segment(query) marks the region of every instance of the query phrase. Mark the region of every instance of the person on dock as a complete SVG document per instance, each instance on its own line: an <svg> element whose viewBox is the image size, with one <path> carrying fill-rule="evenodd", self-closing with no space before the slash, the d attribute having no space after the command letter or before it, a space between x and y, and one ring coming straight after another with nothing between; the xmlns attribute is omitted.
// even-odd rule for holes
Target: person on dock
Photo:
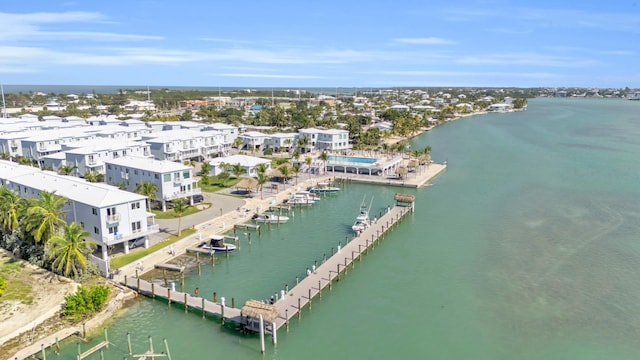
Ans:
<svg viewBox="0 0 640 360"><path fill-rule="evenodd" d="M197 286L194 290L194 295L197 297L199 294L199 289Z"/></svg>

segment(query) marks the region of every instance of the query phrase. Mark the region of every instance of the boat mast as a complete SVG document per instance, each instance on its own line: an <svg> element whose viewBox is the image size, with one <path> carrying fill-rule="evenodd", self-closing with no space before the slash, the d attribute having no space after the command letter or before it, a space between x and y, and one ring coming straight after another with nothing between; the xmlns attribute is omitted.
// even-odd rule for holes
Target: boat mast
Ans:
<svg viewBox="0 0 640 360"><path fill-rule="evenodd" d="M2 99L2 118L7 118L6 105L4 93L3 86L4 85L0 84L0 91Z"/></svg>

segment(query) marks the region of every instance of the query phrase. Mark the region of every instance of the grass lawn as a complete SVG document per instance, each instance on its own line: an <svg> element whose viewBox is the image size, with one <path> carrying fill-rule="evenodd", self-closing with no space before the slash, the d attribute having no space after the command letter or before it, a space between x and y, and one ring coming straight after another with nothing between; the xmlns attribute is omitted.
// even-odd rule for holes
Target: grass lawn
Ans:
<svg viewBox="0 0 640 360"><path fill-rule="evenodd" d="M171 209L164 212L160 210L152 210L152 212L156 215L155 218L158 219L169 219L178 218L173 209ZM182 216L186 216L202 211L197 208L197 205L206 205L208 209L212 205L209 203L202 203L191 206L189 206L184 212Z"/></svg>
<svg viewBox="0 0 640 360"><path fill-rule="evenodd" d="M26 281L25 274L23 274L24 264L20 261L15 260L10 257L7 257L0 255L0 276L7 281L6 286L0 298L2 300L17 300L25 304L30 304L34 301L31 295L32 287L30 283Z"/></svg>
<svg viewBox="0 0 640 360"><path fill-rule="evenodd" d="M197 231L193 229L185 229L181 231L181 236L173 235L170 236L166 239L153 245L146 249L141 249L133 251L132 250L129 254L125 254L111 259L110 264L111 269L117 269L131 263L136 261L150 254L174 243L181 239L193 234Z"/></svg>
<svg viewBox="0 0 640 360"><path fill-rule="evenodd" d="M222 181L216 177L209 177L208 183L206 184L199 180L198 186L205 192L216 192L225 188L231 187L238 183L241 180L237 178L232 178Z"/></svg>

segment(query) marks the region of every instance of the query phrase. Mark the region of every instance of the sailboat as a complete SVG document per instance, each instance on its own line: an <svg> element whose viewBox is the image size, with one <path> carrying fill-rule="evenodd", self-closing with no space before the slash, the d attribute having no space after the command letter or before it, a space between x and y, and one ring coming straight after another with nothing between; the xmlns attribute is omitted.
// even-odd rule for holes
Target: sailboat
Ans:
<svg viewBox="0 0 640 360"><path fill-rule="evenodd" d="M352 227L352 231L361 232L368 228L370 224L369 212L372 205L373 199L373 195L369 205L367 208L366 199L366 195L365 195L360 206L360 209L358 214Z"/></svg>

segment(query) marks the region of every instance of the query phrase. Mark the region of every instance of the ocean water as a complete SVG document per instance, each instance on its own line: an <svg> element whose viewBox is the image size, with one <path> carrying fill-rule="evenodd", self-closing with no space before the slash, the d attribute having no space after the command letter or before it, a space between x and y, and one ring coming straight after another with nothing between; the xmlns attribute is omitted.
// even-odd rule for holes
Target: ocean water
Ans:
<svg viewBox="0 0 640 360"><path fill-rule="evenodd" d="M321 299L314 299L313 308L291 323L290 331L279 331L277 348L267 343L265 359L431 358L436 359L633 359L640 357L640 285L637 268L640 258L640 123L638 102L607 99L531 99L527 111L507 114L489 114L462 119L439 127L412 140L412 149L431 145L434 160L448 162L449 168L429 186L418 190L351 184L308 209L298 210L290 222L263 232L261 237L239 233L242 248L228 258L218 257L215 267L203 264L199 275L195 269L187 276L185 289L199 287L201 297L215 292L239 304L250 298L264 299L305 274L306 269L346 238L363 197L375 214L391 202L396 191L416 194L416 212L398 226ZM134 354L146 351L150 335L157 351L163 350L162 339L166 337L173 359L260 358L259 341L257 335L242 335L212 319L161 301L140 297L109 324L109 338L114 344L104 353L106 360L126 357L126 334L131 333ZM71 358L76 352L76 341L65 342L61 358ZM102 333L95 333L93 343L102 340Z"/></svg>

